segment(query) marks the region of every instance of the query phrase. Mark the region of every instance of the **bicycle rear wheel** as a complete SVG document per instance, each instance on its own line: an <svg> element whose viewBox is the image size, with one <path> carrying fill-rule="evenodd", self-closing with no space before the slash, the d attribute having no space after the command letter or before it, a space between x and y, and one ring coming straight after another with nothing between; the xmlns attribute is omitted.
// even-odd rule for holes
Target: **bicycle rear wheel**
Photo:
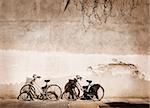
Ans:
<svg viewBox="0 0 150 108"><path fill-rule="evenodd" d="M99 90L98 88L96 95L95 93L93 97L92 95L92 100L97 101L101 101L103 99L104 95L104 89L101 85L99 88Z"/></svg>
<svg viewBox="0 0 150 108"><path fill-rule="evenodd" d="M51 100L58 100L61 96L62 92L61 88L57 85L55 84L53 84L48 87L46 92L47 92L48 99Z"/></svg>
<svg viewBox="0 0 150 108"><path fill-rule="evenodd" d="M50 91L46 93L46 97L45 100L50 100L55 101L59 99L56 93Z"/></svg>

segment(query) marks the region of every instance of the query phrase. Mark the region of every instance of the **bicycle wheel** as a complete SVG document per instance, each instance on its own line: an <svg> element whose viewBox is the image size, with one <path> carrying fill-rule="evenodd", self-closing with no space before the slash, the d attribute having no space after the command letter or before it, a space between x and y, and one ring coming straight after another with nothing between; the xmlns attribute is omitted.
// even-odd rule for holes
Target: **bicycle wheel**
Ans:
<svg viewBox="0 0 150 108"><path fill-rule="evenodd" d="M33 100L32 96L31 96L30 92L22 92L22 94L21 92L17 98L19 100L25 101L29 101Z"/></svg>
<svg viewBox="0 0 150 108"><path fill-rule="evenodd" d="M46 92L47 92L48 99L53 100L58 100L61 96L62 92L61 88L57 85L55 84L53 84L48 87Z"/></svg>
<svg viewBox="0 0 150 108"><path fill-rule="evenodd" d="M63 92L63 93L61 98L67 100L74 100L78 99L80 95L80 91L78 87L74 87L76 88L72 89L73 94L72 96L70 92L65 92L67 91Z"/></svg>
<svg viewBox="0 0 150 108"><path fill-rule="evenodd" d="M49 92L46 93L46 98L43 100L50 100L55 101L59 99L56 93L54 92L49 91Z"/></svg>
<svg viewBox="0 0 150 108"><path fill-rule="evenodd" d="M20 90L20 94L23 92L29 92L30 90L35 91L35 89L31 84L27 84L23 86Z"/></svg>
<svg viewBox="0 0 150 108"><path fill-rule="evenodd" d="M97 91L97 92L93 97L92 95L92 100L97 101L101 101L104 96L104 88L101 86L100 86Z"/></svg>

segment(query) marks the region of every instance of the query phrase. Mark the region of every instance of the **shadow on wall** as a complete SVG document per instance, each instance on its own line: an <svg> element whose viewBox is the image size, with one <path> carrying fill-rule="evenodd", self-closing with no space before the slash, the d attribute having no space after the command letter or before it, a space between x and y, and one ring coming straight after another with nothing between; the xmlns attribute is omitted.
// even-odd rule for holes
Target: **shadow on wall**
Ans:
<svg viewBox="0 0 150 108"><path fill-rule="evenodd" d="M104 88L105 90L105 96L104 98L127 98L149 98L150 94L149 92L150 90L149 84L150 86L150 81L145 80L144 78L144 74L143 74L137 70L139 69L133 64L121 62L116 61L118 62L106 64L100 64L95 67L94 66L90 66L88 67L88 71L90 71L90 75L83 75L83 78L86 79L90 79L94 82L100 83ZM0 98L3 99L8 99L8 98L12 99L16 99L17 96L21 87L24 83L19 83L21 84L4 84L0 85ZM51 79L51 83L55 83L61 86L62 90L64 87L64 86L68 79L76 77L72 75L73 76L69 76L57 78L49 78Z"/></svg>

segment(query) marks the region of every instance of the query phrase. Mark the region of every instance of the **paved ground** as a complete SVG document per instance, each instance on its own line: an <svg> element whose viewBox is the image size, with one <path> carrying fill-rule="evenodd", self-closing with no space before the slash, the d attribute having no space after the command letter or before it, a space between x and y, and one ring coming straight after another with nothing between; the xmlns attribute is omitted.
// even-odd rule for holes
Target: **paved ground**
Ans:
<svg viewBox="0 0 150 108"><path fill-rule="evenodd" d="M62 100L56 101L33 101L31 102L27 101L29 102L20 101L13 99L8 99L6 100L0 100L0 108L115 108L113 107L122 108L150 108L149 104L150 102L148 99L104 99L104 100L100 102L86 101L81 100L73 101L66 101Z"/></svg>

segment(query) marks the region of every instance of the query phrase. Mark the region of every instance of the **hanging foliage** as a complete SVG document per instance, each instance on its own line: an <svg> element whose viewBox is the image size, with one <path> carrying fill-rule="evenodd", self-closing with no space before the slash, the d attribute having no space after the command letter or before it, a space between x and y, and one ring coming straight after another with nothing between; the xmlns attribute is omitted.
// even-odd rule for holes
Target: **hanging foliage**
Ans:
<svg viewBox="0 0 150 108"><path fill-rule="evenodd" d="M75 5L77 10L81 12L82 12L83 24L84 25L89 24L87 25L100 24L105 23L110 19L108 18L115 17L124 17L133 18L135 19L139 17L139 14L135 13L135 11L138 11L143 8L147 8L148 11L149 5L149 0L67 0L66 2L65 0L65 4L64 13L70 5ZM135 9L139 8L138 9L138 10Z"/></svg>

